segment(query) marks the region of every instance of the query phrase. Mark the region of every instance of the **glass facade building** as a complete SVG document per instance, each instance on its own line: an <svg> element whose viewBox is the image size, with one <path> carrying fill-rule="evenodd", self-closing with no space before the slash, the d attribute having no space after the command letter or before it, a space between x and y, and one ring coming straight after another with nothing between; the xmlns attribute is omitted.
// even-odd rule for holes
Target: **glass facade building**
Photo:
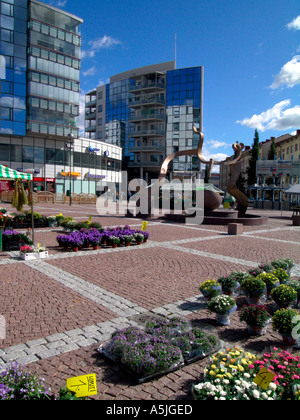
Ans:
<svg viewBox="0 0 300 420"><path fill-rule="evenodd" d="M202 131L202 115L203 67L193 67L195 68L178 69L167 72L166 109L167 119L166 142L166 154L169 155L177 151L194 149L198 148L199 136L193 132L193 124ZM186 174L199 171L201 170L200 163L197 157L185 156L181 156L173 160L173 173Z"/></svg>
<svg viewBox="0 0 300 420"><path fill-rule="evenodd" d="M0 5L0 134L17 135L21 136L26 134L26 106L27 84L26 72L27 70L27 17L28 13L27 4L27 0L1 0Z"/></svg>
<svg viewBox="0 0 300 420"><path fill-rule="evenodd" d="M203 66L180 69L175 69L175 61L148 66L128 71L112 77L109 84L102 86L87 94L86 101L86 136L90 138L102 139L110 143L116 143L110 128L114 122L125 127L122 137L121 144L123 151L123 168L127 170L130 177L141 177L148 181L157 177L162 163L166 156L177 151L197 148L199 137L193 131L193 124L202 130ZM187 157L183 156L173 161L171 167L173 175L187 177L193 175L201 170L200 163L197 157Z"/></svg>
<svg viewBox="0 0 300 420"><path fill-rule="evenodd" d="M76 124L76 119L79 115L79 99L80 85L79 81L80 65L80 50L81 42L80 31L81 19L35 0L29 2L28 43L28 103L27 128L28 133L37 133L62 137L66 137L71 133L75 138L80 134Z"/></svg>
<svg viewBox="0 0 300 420"><path fill-rule="evenodd" d="M79 131L77 127L76 119L79 115L79 99L80 47L81 43L80 28L82 20L66 12L35 0L1 0L0 17L0 78L0 134L4 134L22 136L35 134L48 136L67 137L69 133L78 138Z"/></svg>

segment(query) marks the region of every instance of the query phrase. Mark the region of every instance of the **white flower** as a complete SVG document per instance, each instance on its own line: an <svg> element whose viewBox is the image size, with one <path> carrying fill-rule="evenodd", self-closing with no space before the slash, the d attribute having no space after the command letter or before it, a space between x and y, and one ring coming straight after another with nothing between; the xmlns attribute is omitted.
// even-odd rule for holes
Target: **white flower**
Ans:
<svg viewBox="0 0 300 420"><path fill-rule="evenodd" d="M260 398L260 394L259 391L255 390L253 390L253 396L254 398L259 399Z"/></svg>
<svg viewBox="0 0 300 420"><path fill-rule="evenodd" d="M273 391L275 391L277 388L276 384L273 382L271 382L269 386L269 388Z"/></svg>

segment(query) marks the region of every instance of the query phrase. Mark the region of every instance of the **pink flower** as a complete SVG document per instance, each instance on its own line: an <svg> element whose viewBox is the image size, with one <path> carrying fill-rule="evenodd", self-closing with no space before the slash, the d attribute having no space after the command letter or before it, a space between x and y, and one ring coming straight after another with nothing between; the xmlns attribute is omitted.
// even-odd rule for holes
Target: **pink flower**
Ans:
<svg viewBox="0 0 300 420"><path fill-rule="evenodd" d="M249 364L249 369L253 369L255 367L252 363L250 366Z"/></svg>

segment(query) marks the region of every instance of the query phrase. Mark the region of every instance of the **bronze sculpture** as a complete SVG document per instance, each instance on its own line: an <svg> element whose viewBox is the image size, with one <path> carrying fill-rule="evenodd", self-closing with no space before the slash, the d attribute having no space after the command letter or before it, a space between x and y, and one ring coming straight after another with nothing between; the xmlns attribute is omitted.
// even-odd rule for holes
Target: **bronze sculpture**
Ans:
<svg viewBox="0 0 300 420"><path fill-rule="evenodd" d="M248 205L248 199L245 194L240 191L236 185L241 171L241 163L240 161L244 147L244 144L236 142L232 147L235 153L232 160L223 161L227 165L230 165L230 178L228 182L226 190L231 195L237 200L237 207L239 211L239 216L245 215ZM197 149L179 151L172 154L167 157L162 164L158 181L159 181L160 187L165 181L169 165L171 161L180 156L198 156L199 161L204 164L207 164L209 168L209 177L211 172L213 165L219 165L223 162L217 162L212 159L208 161L204 158L202 151L204 139L204 134L193 125L193 131L199 135L199 141ZM215 209L221 204L219 200L215 200Z"/></svg>

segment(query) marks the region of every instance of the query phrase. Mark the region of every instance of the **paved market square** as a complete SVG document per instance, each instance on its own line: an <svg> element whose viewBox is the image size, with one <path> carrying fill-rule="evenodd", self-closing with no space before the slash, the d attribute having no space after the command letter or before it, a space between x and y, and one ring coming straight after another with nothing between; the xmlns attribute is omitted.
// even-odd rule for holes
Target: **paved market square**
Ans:
<svg viewBox="0 0 300 420"><path fill-rule="evenodd" d="M56 237L63 229L55 227L35 230L35 241L48 248L50 258L40 261L22 261L16 251L0 253L0 314L6 321L6 338L0 341L0 366L16 361L26 365L26 369L43 377L54 394L66 385L67 378L92 373L96 373L98 394L92 399L113 400L191 400L191 385L199 382L208 359L198 361L166 375L139 385L117 365L100 356L97 349L101 343L108 340L114 331L130 326L140 326L141 319L147 314L174 315L184 317L196 325L211 329L229 346L240 346L250 351L261 352L275 345L280 348L281 337L270 328L265 336L249 337L245 326L239 320L238 311L232 315L231 326L217 326L214 315L208 311L199 289L200 284L208 279L217 279L233 271L245 271L258 266L262 262L270 263L274 259L284 257L294 259L295 265L291 276L300 278L300 227L292 226L291 212L253 210L249 208L249 213L269 216L268 224L260 226L245 226L243 235L229 236L226 226L196 225L169 222L159 218L148 219L147 231L151 234L147 243L114 249L110 247L101 248L97 251L86 249L77 252L65 251L58 247ZM100 223L104 227L123 226L127 224L136 229L141 228L143 219L98 215L94 205L81 205L38 204L34 210L47 215L63 213L80 221L85 220L92 214L92 221ZM238 299L239 305L243 303L241 295Z"/></svg>

